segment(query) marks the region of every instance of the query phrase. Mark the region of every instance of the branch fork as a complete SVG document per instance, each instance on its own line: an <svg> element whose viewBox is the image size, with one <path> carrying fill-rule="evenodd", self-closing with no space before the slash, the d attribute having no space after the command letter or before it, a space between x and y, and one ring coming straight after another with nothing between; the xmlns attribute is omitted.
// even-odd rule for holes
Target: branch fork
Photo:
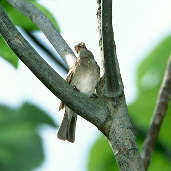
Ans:
<svg viewBox="0 0 171 171"><path fill-rule="evenodd" d="M125 98L123 91L123 86L116 54L116 48L113 35L112 18L112 0L98 0L98 18L100 38L102 41L100 49L101 49L102 58L104 71L104 75L98 85L99 91L98 98L91 98L83 94L76 91L66 83L66 81L48 65L23 37L18 31L9 19L1 7L0 8L0 33L10 47L19 58L54 95L60 99L70 108L79 115L95 125L108 139L115 156L119 168L124 171L125 170L130 171L135 170L140 171L144 171L144 165L137 148L136 139L132 129L132 127L128 113ZM73 52L49 20L32 4L26 0L7 0L11 4L38 25L38 26L44 33L56 50L58 54L62 57L69 67L72 65L68 59L68 54L74 63L75 59L75 56Z"/></svg>

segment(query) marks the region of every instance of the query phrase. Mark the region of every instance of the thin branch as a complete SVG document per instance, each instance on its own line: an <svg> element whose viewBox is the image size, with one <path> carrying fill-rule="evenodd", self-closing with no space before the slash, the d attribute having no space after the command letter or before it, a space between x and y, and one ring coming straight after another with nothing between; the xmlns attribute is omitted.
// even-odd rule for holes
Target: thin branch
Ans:
<svg viewBox="0 0 171 171"><path fill-rule="evenodd" d="M120 93L121 89L119 82L119 80L116 61L117 56L116 53L116 47L114 39L112 21L112 0L101 0L101 2L98 0L99 8L98 12L99 26L99 31L101 35L100 37L101 37L102 54L104 63L105 79L105 92L104 92L106 96L110 96L111 97L116 96Z"/></svg>
<svg viewBox="0 0 171 171"><path fill-rule="evenodd" d="M163 156L167 158L167 161L168 159L170 163L171 161L171 149L165 145L158 141L156 144L156 148L155 146L156 152L160 152ZM135 131L135 134L142 139L144 139L146 137L147 133L145 130L138 125L135 124L135 122L133 122L133 127Z"/></svg>
<svg viewBox="0 0 171 171"><path fill-rule="evenodd" d="M8 0L8 2L16 8L26 16L31 19L31 21L37 25L51 43L56 50L58 54L62 57L65 62L69 67L70 68L73 64L74 63L76 58L73 51L72 50L65 41L48 18L39 10L29 1L27 0Z"/></svg>
<svg viewBox="0 0 171 171"><path fill-rule="evenodd" d="M99 98L93 99L83 94L76 91L72 88L70 86L59 74L55 72L55 70L48 65L41 57L31 46L23 37L18 31L5 13L1 7L0 8L0 33L9 46L20 59L33 73L55 96L62 100L65 104L82 117L84 118L95 125L100 129L109 116L108 108L105 104L100 101L103 101Z"/></svg>
<svg viewBox="0 0 171 171"><path fill-rule="evenodd" d="M59 57L57 57L45 46L40 42L36 36L29 31L25 30L24 29L25 34L27 34L31 40L35 43L37 43L35 44L39 46L39 48L40 48L47 54L49 58L53 60L56 64L58 66L63 70L64 70L66 74L68 71L68 67L61 62L58 58Z"/></svg>
<svg viewBox="0 0 171 171"><path fill-rule="evenodd" d="M160 129L161 126L167 110L168 108L169 99L171 95L171 55L168 62L168 64L163 80L159 93L154 111L153 116L149 130L146 138L143 145L143 151L142 156L144 161L145 169L147 170L149 166L153 150L159 135Z"/></svg>

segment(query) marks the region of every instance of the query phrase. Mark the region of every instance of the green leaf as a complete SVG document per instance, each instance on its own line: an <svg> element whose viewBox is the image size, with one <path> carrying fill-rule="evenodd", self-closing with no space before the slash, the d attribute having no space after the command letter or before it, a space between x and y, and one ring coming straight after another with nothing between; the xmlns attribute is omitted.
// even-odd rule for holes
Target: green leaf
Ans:
<svg viewBox="0 0 171 171"><path fill-rule="evenodd" d="M88 170L91 171L109 171L118 170L117 167L116 163L114 159L113 154L105 137L104 136L100 136L92 147L90 153L89 159L88 162Z"/></svg>
<svg viewBox="0 0 171 171"><path fill-rule="evenodd" d="M17 109L10 108L6 106L0 106L0 162L0 170L9 171L30 171L39 166L43 162L44 158L43 148L42 145L42 141L39 135L38 127L43 124L47 124L51 126L56 127L56 125L52 119L43 111L37 107L29 103L25 103L24 105Z"/></svg>
<svg viewBox="0 0 171 171"><path fill-rule="evenodd" d="M165 156L161 153L157 151L155 151L152 156L152 160L151 162L148 170L151 171L162 171L160 170L165 171L170 171L171 169L171 164L169 160L165 158Z"/></svg>
<svg viewBox="0 0 171 171"><path fill-rule="evenodd" d="M141 63L138 68L137 75L137 85L140 92L149 91L154 88L158 89L161 83L163 76L171 50L171 36L168 36L157 45Z"/></svg>
<svg viewBox="0 0 171 171"><path fill-rule="evenodd" d="M33 23L32 22L30 19L25 16L10 4L6 1L8 0L1 0L0 3L0 4L3 8L4 9L8 16L15 25L20 26L20 27L29 31L39 30L39 28Z"/></svg>
<svg viewBox="0 0 171 171"><path fill-rule="evenodd" d="M21 27L22 28L28 31L30 31L39 30L39 29L30 19L25 16L20 12L8 3L7 0L0 0L0 4L7 13L7 14L14 24ZM18 64L18 59L17 57L9 47L3 39L1 35L0 37L0 56L2 57L9 62L15 67L17 68ZM59 26L57 22L53 16L47 9L36 2L35 1L31 1L37 8L49 18L59 32L60 32L60 30Z"/></svg>
<svg viewBox="0 0 171 171"><path fill-rule="evenodd" d="M0 34L0 56L2 57L15 67L17 68L18 64L18 58L15 54L10 48L4 40Z"/></svg>
<svg viewBox="0 0 171 171"><path fill-rule="evenodd" d="M32 31L39 30L39 29L30 19L25 16L19 11L15 8L9 3L8 4L7 0L1 0L0 3L0 4L6 12L9 17L15 25L19 26L24 29L28 31ZM31 2L44 14L48 17L60 33L60 31L59 26L56 20L50 12L44 7L38 3L32 0Z"/></svg>
<svg viewBox="0 0 171 171"><path fill-rule="evenodd" d="M168 58L170 54L171 50L171 36L168 36L168 37L161 41L141 63L138 68L137 75L137 79L138 95L136 99L133 103L129 105L129 112L134 120L136 121L136 123L142 127L147 130L151 120L154 108L155 107L158 94L166 67L167 67ZM170 104L165 118L160 131L160 135L159 140L165 144L171 147L170 131L171 129L171 106Z"/></svg>

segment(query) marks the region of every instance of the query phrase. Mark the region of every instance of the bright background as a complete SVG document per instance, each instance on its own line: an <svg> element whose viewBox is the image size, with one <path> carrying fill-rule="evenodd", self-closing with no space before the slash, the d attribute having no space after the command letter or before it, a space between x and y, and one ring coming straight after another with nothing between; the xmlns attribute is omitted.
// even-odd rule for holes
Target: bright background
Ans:
<svg viewBox="0 0 171 171"><path fill-rule="evenodd" d="M130 1L118 0L113 2L113 22L118 58L125 89L126 98L128 103L132 101L136 96L135 79L135 73L137 65L150 50L166 35L168 35L171 27L171 1L167 0L148 0L140 1L132 0ZM17 70L1 58L0 59L0 104L7 104L13 107L18 107L25 101L29 101L39 106L49 113L53 117L56 122L61 120L64 112L58 112L59 100L33 75L21 61ZM45 0L39 2L50 10L57 20L62 31L62 35L72 49L73 49L74 45L80 42L85 42L87 46L93 53L100 66L100 58L98 44L98 36L96 12L97 8L96 1L88 0L84 1L78 0ZM76 142L73 144L62 141L56 138L57 129L53 129L47 126L41 127L40 132L44 141L44 147L46 159L40 168L38 168L34 171L52 171L56 170L65 171L85 171L86 169L87 159L90 148L99 133L94 126L83 119L79 117L77 126L76 137ZM56 69L52 61L48 60L45 55L42 53L40 54ZM43 34L37 33L41 35L43 41L49 45ZM65 77L64 73L60 72L63 77Z"/></svg>

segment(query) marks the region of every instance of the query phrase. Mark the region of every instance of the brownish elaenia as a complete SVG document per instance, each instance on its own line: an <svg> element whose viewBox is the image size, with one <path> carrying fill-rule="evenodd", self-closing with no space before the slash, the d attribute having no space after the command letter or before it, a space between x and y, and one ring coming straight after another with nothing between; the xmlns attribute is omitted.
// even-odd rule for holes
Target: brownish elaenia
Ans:
<svg viewBox="0 0 171 171"><path fill-rule="evenodd" d="M79 43L79 44L75 46L75 49L78 54L78 59L70 70L66 79L67 82L74 88L80 92L90 96L95 92L95 89L100 76L100 71L92 53L87 49L84 43ZM62 102L59 109L65 108L64 118L63 119L57 135L60 139L64 140L68 140L70 142L74 142L75 138L75 132L77 116L72 110L65 105Z"/></svg>

